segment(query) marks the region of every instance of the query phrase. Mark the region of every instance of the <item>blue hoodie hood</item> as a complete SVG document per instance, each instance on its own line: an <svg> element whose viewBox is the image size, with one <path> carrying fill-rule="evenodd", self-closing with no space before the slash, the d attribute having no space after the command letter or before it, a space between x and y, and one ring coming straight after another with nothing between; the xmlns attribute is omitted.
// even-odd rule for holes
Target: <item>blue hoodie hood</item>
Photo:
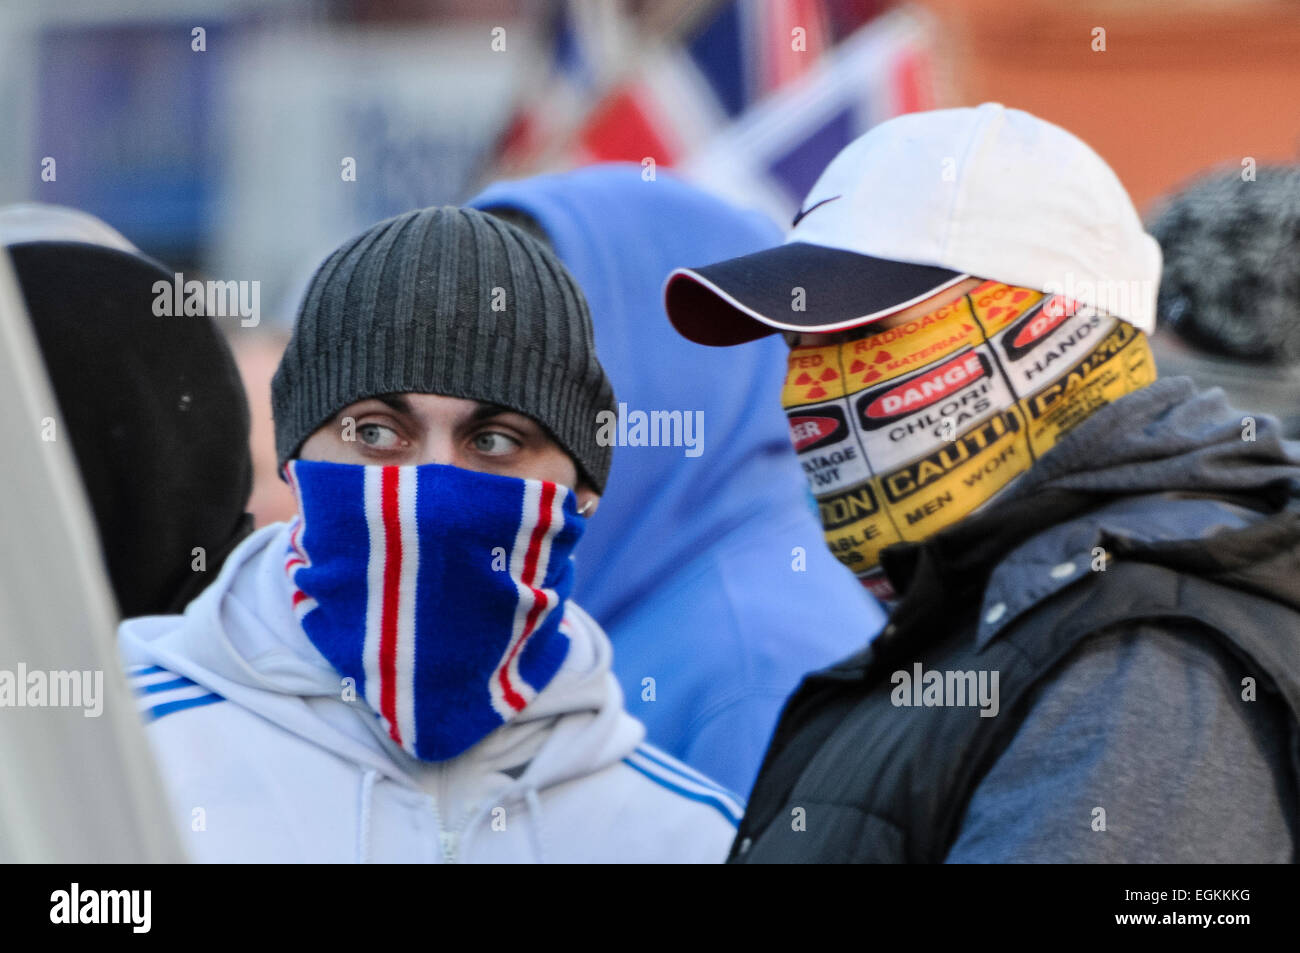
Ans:
<svg viewBox="0 0 1300 953"><path fill-rule="evenodd" d="M779 335L725 350L695 345L676 334L663 311L662 286L671 269L687 263L728 259L779 244L781 231L761 214L742 210L663 173L645 182L639 166L618 163L494 185L469 203L479 209L510 208L535 218L589 298L599 358L627 412L700 411L703 423L702 453L689 457L685 447L615 446L608 488L576 554L575 598L605 627L615 647L614 667L632 712L645 722L652 741L741 794L749 789L781 705L804 674L858 650L883 622L883 612L830 553L790 440L780 398L788 352Z"/></svg>
<svg viewBox="0 0 1300 953"><path fill-rule="evenodd" d="M600 360L627 410L703 411L703 454L688 458L683 447L616 447L607 491L579 549L575 599L606 625L613 624L634 599L659 587L678 569L746 521L761 526L765 519L787 519L792 508L809 508L806 483L793 458L779 397L787 362L785 343L776 335L737 349L706 348L685 340L672 329L662 308L662 284L671 270L686 261L720 261L781 243L781 231L761 213L741 210L660 172L654 181L642 181L640 166L613 164L494 185L468 204L481 209L502 206L522 210L539 222L589 298Z"/></svg>

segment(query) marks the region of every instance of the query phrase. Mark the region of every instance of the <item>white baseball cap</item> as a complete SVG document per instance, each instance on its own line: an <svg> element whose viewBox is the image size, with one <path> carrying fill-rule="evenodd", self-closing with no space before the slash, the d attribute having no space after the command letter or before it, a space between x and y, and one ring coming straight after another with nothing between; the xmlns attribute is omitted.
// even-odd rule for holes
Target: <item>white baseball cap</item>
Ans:
<svg viewBox="0 0 1300 953"><path fill-rule="evenodd" d="M1089 146L1061 128L1025 112L986 102L978 107L912 113L883 122L842 149L814 184L783 245L709 266L675 269L665 284L665 306L676 330L697 343L719 346L742 343L782 330L823 333L869 324L975 276L1061 295L1106 311L1146 331L1153 330L1162 256L1115 173Z"/></svg>

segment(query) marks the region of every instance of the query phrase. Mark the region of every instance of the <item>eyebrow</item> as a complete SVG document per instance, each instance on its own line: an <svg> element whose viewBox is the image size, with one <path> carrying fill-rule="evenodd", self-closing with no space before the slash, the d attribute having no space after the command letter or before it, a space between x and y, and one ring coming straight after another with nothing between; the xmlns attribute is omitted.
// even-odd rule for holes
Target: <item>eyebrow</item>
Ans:
<svg viewBox="0 0 1300 953"><path fill-rule="evenodd" d="M376 395L375 399L401 414L408 416L413 416L413 411L409 402L405 397L400 394L386 394L382 395Z"/></svg>
<svg viewBox="0 0 1300 953"><path fill-rule="evenodd" d="M505 413L519 413L512 409L498 404L485 402L477 402L474 410L469 417L468 423L473 424L492 418ZM410 403L404 395L399 393L390 394L377 395L374 399L384 404L398 413L408 416L416 416Z"/></svg>
<svg viewBox="0 0 1300 953"><path fill-rule="evenodd" d="M469 421L471 423L477 423L490 418L506 413L519 413L512 409L498 404L483 402L479 402L476 408L471 415Z"/></svg>

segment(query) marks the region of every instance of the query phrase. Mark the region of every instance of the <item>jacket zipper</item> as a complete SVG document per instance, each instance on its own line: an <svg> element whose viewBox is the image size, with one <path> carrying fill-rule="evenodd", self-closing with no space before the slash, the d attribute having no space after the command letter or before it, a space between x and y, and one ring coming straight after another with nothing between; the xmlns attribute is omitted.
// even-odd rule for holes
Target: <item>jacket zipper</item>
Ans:
<svg viewBox="0 0 1300 953"><path fill-rule="evenodd" d="M444 771L440 766L437 771L434 789L428 793L430 809L435 825L435 830L444 864L454 864L456 860L456 853L458 837L455 831L445 830L439 809L439 795L443 790Z"/></svg>
<svg viewBox="0 0 1300 953"><path fill-rule="evenodd" d="M459 833L455 831L440 832L439 835L443 853L444 862L448 864L452 864L456 863L456 854L459 837Z"/></svg>
<svg viewBox="0 0 1300 953"><path fill-rule="evenodd" d="M431 792L427 794L430 809L435 825L435 831L441 848L444 863L450 863L447 854L447 846L444 840L444 833L439 810L437 797Z"/></svg>
<svg viewBox="0 0 1300 953"><path fill-rule="evenodd" d="M445 829L438 808L438 797L431 793L430 798L432 810L436 825L439 844L444 864L456 864L460 837L468 817L455 828ZM445 792L446 769L440 766L437 770L436 781L434 787L440 794Z"/></svg>
<svg viewBox="0 0 1300 953"><path fill-rule="evenodd" d="M438 796L429 792L430 809L434 819L443 861L446 865L458 863L458 852L461 838L470 822L481 815L484 802L482 802L463 815L455 828L444 829L441 815L438 808ZM435 789L442 793L444 787L445 769L440 767L438 771Z"/></svg>

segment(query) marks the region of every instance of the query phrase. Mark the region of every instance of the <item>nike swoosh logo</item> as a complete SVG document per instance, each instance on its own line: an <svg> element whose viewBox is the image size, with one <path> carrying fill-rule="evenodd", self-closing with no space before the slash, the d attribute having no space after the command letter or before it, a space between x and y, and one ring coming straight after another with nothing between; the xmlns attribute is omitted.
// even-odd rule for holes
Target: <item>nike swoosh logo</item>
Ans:
<svg viewBox="0 0 1300 953"><path fill-rule="evenodd" d="M797 226L801 220L814 210L832 201L839 199L843 195L839 195L819 201L806 210L800 210L794 218L791 224L791 228Z"/></svg>

